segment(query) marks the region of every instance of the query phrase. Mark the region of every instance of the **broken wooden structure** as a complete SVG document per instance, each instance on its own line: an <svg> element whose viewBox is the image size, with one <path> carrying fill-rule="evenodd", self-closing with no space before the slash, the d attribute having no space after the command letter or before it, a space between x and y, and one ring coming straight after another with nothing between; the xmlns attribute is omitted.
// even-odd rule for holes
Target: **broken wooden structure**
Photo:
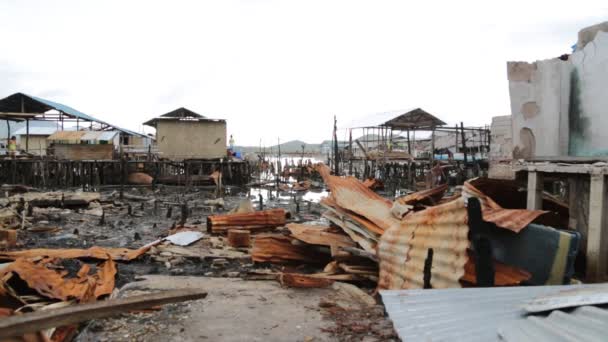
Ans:
<svg viewBox="0 0 608 342"><path fill-rule="evenodd" d="M378 177L391 189L406 188L416 190L433 187L435 183L426 179L437 162L452 165L455 170L460 170L461 176L456 182L460 184L467 178L480 175L480 171L487 168L486 160L490 143L490 130L486 127L465 127L463 123L454 127L448 127L445 122L420 108L407 111L390 112L370 116L347 125L349 139L347 145L334 154L330 159L334 165L333 169L338 170L337 174L353 175L358 178ZM353 131L362 132L360 138L353 140ZM415 136L420 132L431 135L420 139Z"/></svg>
<svg viewBox="0 0 608 342"><path fill-rule="evenodd" d="M134 172L145 172L151 176L159 183L191 186L203 183L213 184L209 176L215 171L221 171L223 183L229 185L243 185L248 183L250 174L249 165L245 162L219 159L215 160L187 160L178 162L170 161L84 160L79 161L71 160L59 160L5 159L0 161L0 183L13 184L26 184L35 188L54 189L80 187L84 189L95 189L101 186L109 186L126 185L128 175Z"/></svg>

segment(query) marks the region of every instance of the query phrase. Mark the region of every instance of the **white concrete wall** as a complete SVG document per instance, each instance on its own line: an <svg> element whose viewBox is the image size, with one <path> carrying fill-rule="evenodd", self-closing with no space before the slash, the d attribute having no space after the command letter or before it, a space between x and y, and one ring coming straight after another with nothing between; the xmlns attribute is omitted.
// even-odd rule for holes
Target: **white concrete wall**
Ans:
<svg viewBox="0 0 608 342"><path fill-rule="evenodd" d="M577 78L571 83L576 86L572 93L574 100L571 115L579 119L580 124L574 127L570 127L570 154L581 156L608 156L608 32L597 32L594 39L572 55L570 59L574 67L573 78Z"/></svg>
<svg viewBox="0 0 608 342"><path fill-rule="evenodd" d="M197 158L224 158L227 156L226 147L226 122L221 121L217 122L213 121L185 121L161 120L157 125L157 145L161 153L161 157L177 160Z"/></svg>
<svg viewBox="0 0 608 342"><path fill-rule="evenodd" d="M508 160L512 158L513 147L512 144L512 123L511 114L506 116L498 116L492 118L491 129L491 140L489 158L491 160Z"/></svg>
<svg viewBox="0 0 608 342"><path fill-rule="evenodd" d="M524 62L508 62L508 74L512 116L513 156L517 159L522 158L526 159L561 156L608 156L608 31L608 22L582 29L579 33L579 40L576 51L565 61L557 58L530 63Z"/></svg>
<svg viewBox="0 0 608 342"><path fill-rule="evenodd" d="M515 159L523 158L528 159L538 157L563 155L567 153L568 143L567 137L570 73L572 69L571 63L557 59L551 59L532 63L522 62L508 62L508 69L509 89L511 102L512 120L513 155ZM527 128L533 134L532 140L525 132Z"/></svg>

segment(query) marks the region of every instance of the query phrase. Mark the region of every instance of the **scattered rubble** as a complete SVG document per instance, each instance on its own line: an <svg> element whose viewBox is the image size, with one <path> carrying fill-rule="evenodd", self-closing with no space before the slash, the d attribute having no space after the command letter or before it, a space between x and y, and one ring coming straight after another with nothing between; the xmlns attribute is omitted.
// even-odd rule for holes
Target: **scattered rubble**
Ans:
<svg viewBox="0 0 608 342"><path fill-rule="evenodd" d="M483 253L483 242L487 230L497 230L510 234L519 234L532 222L551 212L503 207L475 186L488 187L483 181L470 180L458 191L450 191L446 184L392 199L381 196L356 178L335 176L322 164L315 167L329 190L328 196L300 207L300 188L311 189L313 182L301 182L289 187L289 196L274 183L268 185L267 196L258 193L218 197L218 188L181 193L166 189L133 188L121 195L115 191L95 193L56 193L30 192L26 189L3 200L4 226L11 229L1 230L6 250L0 250L0 259L7 262L0 270L3 287L0 297L6 296L15 304L7 310L36 311L41 299L52 305L74 306L83 303L103 302L114 295L118 286L127 286L140 275L154 274L236 278L242 278L244 282L272 281L291 291L311 291L322 288L330 294L318 303L318 309L333 324L322 331L339 340L396 340L396 336L375 295L377 289L435 288L524 285L532 280L533 274L508 260ZM479 216L472 216L473 204L478 202ZM32 299L28 291L36 292L36 299ZM221 177L215 174L214 180L219 184ZM58 335L65 327L53 331Z"/></svg>

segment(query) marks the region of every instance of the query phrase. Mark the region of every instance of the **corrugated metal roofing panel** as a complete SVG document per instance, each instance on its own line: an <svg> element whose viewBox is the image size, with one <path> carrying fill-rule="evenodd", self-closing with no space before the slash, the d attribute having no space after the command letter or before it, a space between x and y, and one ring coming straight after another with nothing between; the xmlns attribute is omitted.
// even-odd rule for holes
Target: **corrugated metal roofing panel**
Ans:
<svg viewBox="0 0 608 342"><path fill-rule="evenodd" d="M71 107L55 102L27 94L22 94L55 109L62 112L74 117L79 118L90 121L94 121L111 126L110 124L88 115L77 110Z"/></svg>
<svg viewBox="0 0 608 342"><path fill-rule="evenodd" d="M34 96L22 93L22 95L28 97L45 105L55 109L75 118L79 118L84 120L97 122L114 128L119 131L132 135L146 137L146 135L116 126L104 121L86 114L66 105Z"/></svg>
<svg viewBox="0 0 608 342"><path fill-rule="evenodd" d="M388 289L423 288L423 271L428 249L433 248L433 261L431 271L431 287L436 288L461 287L459 281L465 272L465 265L468 259L467 250L470 243L467 236L469 229L467 223L467 212L462 199L458 199L451 202L433 207L405 216L401 223L390 228L382 235L378 248L378 254L380 261L379 288Z"/></svg>
<svg viewBox="0 0 608 342"><path fill-rule="evenodd" d="M113 141L114 137L119 133L115 131L86 131L84 135L81 137L81 141L86 141L95 143Z"/></svg>
<svg viewBox="0 0 608 342"><path fill-rule="evenodd" d="M592 306L583 306L570 311L571 312L559 310L553 311L547 316L532 315L505 325L498 328L498 334L501 339L505 341L512 341L516 342L523 341L547 342L558 341L606 341L608 338L608 309Z"/></svg>
<svg viewBox="0 0 608 342"><path fill-rule="evenodd" d="M399 110L372 114L352 121L341 128L355 128L378 127L383 125L400 127L411 126L417 126L427 127L434 123L435 126L445 125L446 123L420 108L411 108L404 110Z"/></svg>
<svg viewBox="0 0 608 342"><path fill-rule="evenodd" d="M118 133L117 131L60 131L56 132L47 138L49 140L69 144L78 144L84 142L92 144L96 144L102 142L111 142Z"/></svg>
<svg viewBox="0 0 608 342"><path fill-rule="evenodd" d="M518 321L525 320L525 312L522 308L524 302L539 296L544 296L566 289L593 287L599 285L569 285L567 286L544 286L481 288L413 290L380 290L382 300L400 338L405 341L498 341L498 328Z"/></svg>
<svg viewBox="0 0 608 342"><path fill-rule="evenodd" d="M364 217L375 224L384 231L393 225L398 224L400 221L391 214L392 201L382 197L367 187L360 181L353 177L342 178L337 176L332 176L328 167L322 164L317 166L317 170L321 175L325 183L331 190L330 196L335 202L339 206L344 209L349 210Z"/></svg>
<svg viewBox="0 0 608 342"><path fill-rule="evenodd" d="M567 289L551 295L538 298L527 302L524 307L526 311L531 313L572 307L584 305L608 304L608 284L601 284L597 287L585 288Z"/></svg>
<svg viewBox="0 0 608 342"><path fill-rule="evenodd" d="M472 197L478 198L481 202L483 219L486 221L495 223L497 226L518 232L532 222L541 215L547 213L547 211L537 210L515 209L505 209L501 207L493 200L472 185L470 181L464 183L462 194L465 199Z"/></svg>
<svg viewBox="0 0 608 342"><path fill-rule="evenodd" d="M76 142L80 141L82 137L85 133L85 131L57 131L48 137L47 139L51 141L59 141Z"/></svg>
<svg viewBox="0 0 608 342"><path fill-rule="evenodd" d="M30 127L29 130L29 135L33 135L31 136L38 135L50 135L54 133L58 130L57 127ZM25 136L28 132L28 130L24 127L16 131L15 131L13 135L17 136L18 135L23 135Z"/></svg>

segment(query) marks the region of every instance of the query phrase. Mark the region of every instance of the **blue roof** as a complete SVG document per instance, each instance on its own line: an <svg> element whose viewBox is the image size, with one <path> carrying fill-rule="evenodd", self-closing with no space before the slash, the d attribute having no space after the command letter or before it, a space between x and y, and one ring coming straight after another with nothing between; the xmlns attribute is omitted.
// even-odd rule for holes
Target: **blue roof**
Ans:
<svg viewBox="0 0 608 342"><path fill-rule="evenodd" d="M90 121L94 121L100 123L110 126L113 126L108 123L88 115L77 110L73 108L59 103L23 93L21 94L34 100L42 103L57 110L74 117L79 118Z"/></svg>
<svg viewBox="0 0 608 342"><path fill-rule="evenodd" d="M46 106L56 110L62 112L67 115L75 118L79 118L88 121L92 121L113 127L117 130L130 135L142 136L143 137L148 137L147 135L139 133L126 129L119 127L94 117L86 114L73 108L59 103L23 93L16 93L3 100L5 100L11 97L21 95Z"/></svg>

